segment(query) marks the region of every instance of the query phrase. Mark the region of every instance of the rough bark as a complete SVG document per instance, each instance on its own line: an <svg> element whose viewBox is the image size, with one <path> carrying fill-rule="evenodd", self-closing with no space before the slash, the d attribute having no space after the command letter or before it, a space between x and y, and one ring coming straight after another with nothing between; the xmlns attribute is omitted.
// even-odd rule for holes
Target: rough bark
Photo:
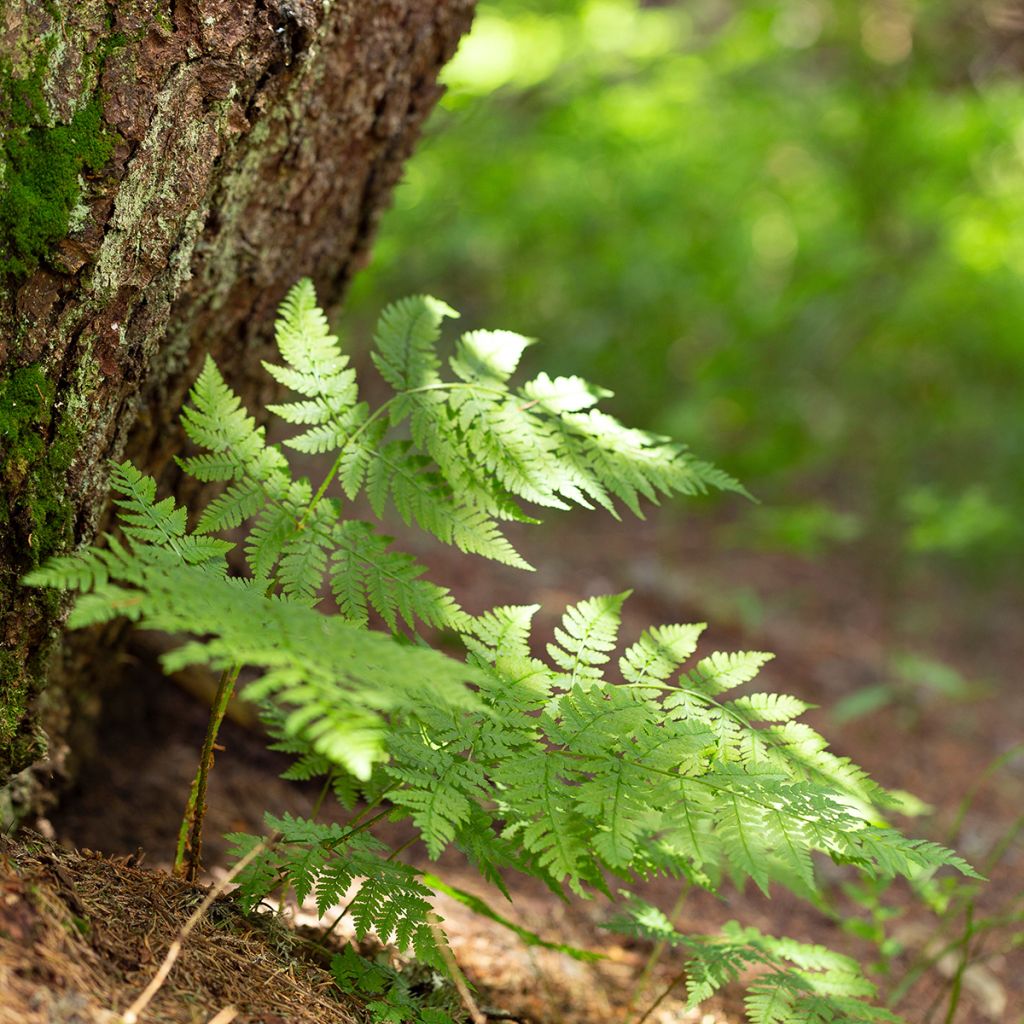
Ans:
<svg viewBox="0 0 1024 1024"><path fill-rule="evenodd" d="M50 595L18 587L19 576L50 555L92 538L105 510L107 460L128 454L152 472L161 472L176 444L176 412L205 352L212 350L234 385L252 395L258 358L276 304L297 276L311 275L326 298L336 300L364 256L378 216L440 91L435 77L471 20L473 0L119 0L0 0L0 783L39 758L46 750L41 714L50 734L51 760L66 730L72 699L60 689L39 700L59 628L60 606Z"/></svg>

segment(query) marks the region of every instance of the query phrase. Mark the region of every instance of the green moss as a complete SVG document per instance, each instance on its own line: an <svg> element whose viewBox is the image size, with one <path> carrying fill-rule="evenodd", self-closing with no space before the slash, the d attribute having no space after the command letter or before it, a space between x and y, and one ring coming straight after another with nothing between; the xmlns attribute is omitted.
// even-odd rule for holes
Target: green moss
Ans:
<svg viewBox="0 0 1024 1024"><path fill-rule="evenodd" d="M6 531L18 525L23 533L30 567L72 542L71 513L64 499L64 482L80 439L79 429L71 417L61 417L51 438L54 386L38 366L28 366L16 370L0 381L0 528Z"/></svg>
<svg viewBox="0 0 1024 1024"><path fill-rule="evenodd" d="M73 539L73 509L66 499L66 478L82 436L75 417L55 407L56 388L40 366L32 365L13 370L0 378L0 529L9 562L3 575L13 581L51 555L69 547ZM39 758L45 743L29 712L29 704L44 678L48 648L37 650L32 657L21 649L0 651L0 779ZM61 613L60 596L41 591L33 596L31 618L57 622ZM0 588L13 585L5 578L0 581ZM0 604L12 595L0 592Z"/></svg>
<svg viewBox="0 0 1024 1024"><path fill-rule="evenodd" d="M0 749L3 745L3 740L14 736L24 715L23 701L25 695L16 691L12 691L11 684L15 682L21 673L20 662L12 652L0 651L0 690L4 695L4 699L0 701Z"/></svg>
<svg viewBox="0 0 1024 1024"><path fill-rule="evenodd" d="M39 434L49 422L50 404L53 399L53 390L49 380L38 366L28 366L16 370L0 382L0 447L3 452L3 474L5 483L16 485L24 476L29 464L36 461L45 451L45 435Z"/></svg>
<svg viewBox="0 0 1024 1024"><path fill-rule="evenodd" d="M13 652L0 651L0 779L5 778L39 758L45 752L45 743L37 730L25 726L30 721L29 704L32 693L31 676L25 670L18 656Z"/></svg>
<svg viewBox="0 0 1024 1024"><path fill-rule="evenodd" d="M83 105L68 123L49 124L49 109L43 91L47 55L41 52L28 77L15 77L7 63L0 63L0 126L6 122L7 131L0 146L0 272L22 276L32 272L49 255L55 243L68 234L72 212L81 199L81 174L98 171L109 161L117 136L105 128L99 105L95 99ZM107 39L103 55L125 42L121 39Z"/></svg>
<svg viewBox="0 0 1024 1024"><path fill-rule="evenodd" d="M169 13L159 7L154 12L153 16L154 20L166 34L171 35L174 33L174 25Z"/></svg>

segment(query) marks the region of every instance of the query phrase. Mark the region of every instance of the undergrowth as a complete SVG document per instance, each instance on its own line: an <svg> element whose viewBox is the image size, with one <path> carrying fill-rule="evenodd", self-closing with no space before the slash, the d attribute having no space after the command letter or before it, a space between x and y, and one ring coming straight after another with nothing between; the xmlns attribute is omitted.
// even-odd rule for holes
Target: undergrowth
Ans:
<svg viewBox="0 0 1024 1024"><path fill-rule="evenodd" d="M121 533L31 573L28 583L79 591L69 624L82 627L121 616L182 638L163 666L207 665L223 673L177 851L180 872L194 877L216 730L242 669L254 676L243 695L261 705L275 745L295 756L291 779L319 778L350 813L345 824L267 815L273 838L240 875L240 899L251 909L276 891L314 900L321 917L348 915L359 938L374 933L444 975L454 962L431 906L433 878L407 863L374 832L381 820L409 818L433 860L454 844L503 893L507 871L524 871L560 893L625 897L616 927L680 949L691 1006L737 979L747 984L747 1010L752 1022L897 1019L870 1003L874 988L854 962L828 951L733 924L716 936L679 935L665 916L627 893L635 880L666 874L711 891L750 880L766 893L779 884L810 900L818 893L814 854L852 865L869 878L922 877L947 864L970 876L971 867L942 846L905 837L886 822L901 804L798 719L807 706L792 696L746 689L770 655L758 652L696 654L702 623L649 627L618 652L623 593L592 597L568 608L546 649L531 633L536 606L507 606L472 616L372 522L348 517L360 494L379 519L390 508L445 543L513 566L529 566L502 531L502 522L535 522L524 506L641 511L641 500L718 488L742 490L730 477L663 438L627 428L596 407L608 393L579 378L540 375L517 387L509 383L528 339L506 332L471 331L458 340L445 378L437 348L442 320L456 313L431 297L408 298L384 310L375 335L374 364L394 394L374 410L359 398L356 377L305 280L290 291L276 324L281 363L263 365L295 398L268 410L296 430L281 446L272 445L208 359L192 391L182 422L197 452L178 461L187 474L224 489L193 519L128 462L112 467ZM335 962L338 982L373 996L378 1019L443 1022L447 1010L412 1007L400 978L359 967L348 953ZM331 467L318 483L292 473L286 450L328 456ZM456 633L466 655L449 657L420 634ZM234 855L251 854L261 837L233 834Z"/></svg>

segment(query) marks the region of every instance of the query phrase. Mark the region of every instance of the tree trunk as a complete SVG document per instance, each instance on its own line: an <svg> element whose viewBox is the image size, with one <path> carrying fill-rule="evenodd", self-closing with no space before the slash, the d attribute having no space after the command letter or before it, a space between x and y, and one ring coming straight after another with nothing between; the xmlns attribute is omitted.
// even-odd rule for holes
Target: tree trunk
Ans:
<svg viewBox="0 0 1024 1024"><path fill-rule="evenodd" d="M106 504L107 460L128 454L142 467L158 475L175 449L177 410L205 352L213 351L230 381L249 397L275 306L296 277L310 274L327 300L337 300L365 254L375 225L440 89L435 78L471 21L473 0L89 0L0 0L0 721L0 784L42 757L49 739L51 765L60 759L75 694L59 684L40 696L61 622L61 603L48 593L20 588L18 578L48 556L93 538Z"/></svg>

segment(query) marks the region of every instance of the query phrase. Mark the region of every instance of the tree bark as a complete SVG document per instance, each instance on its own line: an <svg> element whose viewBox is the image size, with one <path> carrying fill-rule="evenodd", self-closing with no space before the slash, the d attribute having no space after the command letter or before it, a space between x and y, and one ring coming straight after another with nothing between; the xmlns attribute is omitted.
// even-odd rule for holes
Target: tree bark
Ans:
<svg viewBox="0 0 1024 1024"><path fill-rule="evenodd" d="M92 538L105 513L108 460L128 455L149 472L160 474L175 449L177 410L205 352L212 351L233 385L253 397L259 360L276 304L298 276L311 275L327 301L336 301L365 256L377 219L440 91L436 75L471 23L473 0L57 0L0 0L0 738L0 784L40 758L49 744L51 765L59 760L76 698L68 688L43 689L60 629L61 603L50 594L19 587L20 576L49 556Z"/></svg>

